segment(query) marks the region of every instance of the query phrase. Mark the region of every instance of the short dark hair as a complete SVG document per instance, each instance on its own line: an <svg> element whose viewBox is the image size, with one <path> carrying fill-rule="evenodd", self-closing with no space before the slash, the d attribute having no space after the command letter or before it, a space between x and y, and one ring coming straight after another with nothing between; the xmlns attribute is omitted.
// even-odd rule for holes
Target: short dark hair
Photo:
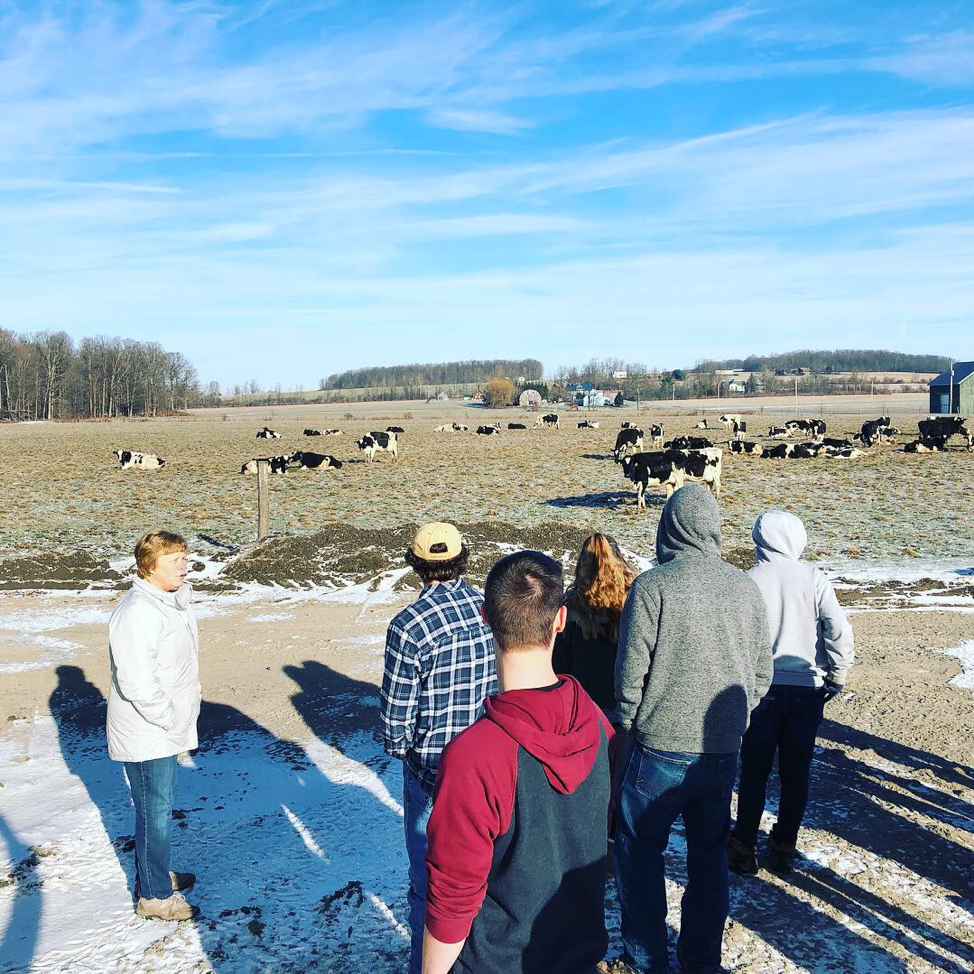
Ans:
<svg viewBox="0 0 974 974"><path fill-rule="evenodd" d="M435 581L440 582L453 581L461 577L466 569L469 559L469 549L463 545L459 554L451 559L443 561L433 561L421 558L414 553L411 547L405 551L405 561L416 573L425 585Z"/></svg>
<svg viewBox="0 0 974 974"><path fill-rule="evenodd" d="M493 632L495 641L502 650L516 650L520 648L547 645L550 640L553 622L562 604L564 587L562 567L558 561L538 551L526 550L507 555L496 562L488 574L485 585L484 614Z"/></svg>

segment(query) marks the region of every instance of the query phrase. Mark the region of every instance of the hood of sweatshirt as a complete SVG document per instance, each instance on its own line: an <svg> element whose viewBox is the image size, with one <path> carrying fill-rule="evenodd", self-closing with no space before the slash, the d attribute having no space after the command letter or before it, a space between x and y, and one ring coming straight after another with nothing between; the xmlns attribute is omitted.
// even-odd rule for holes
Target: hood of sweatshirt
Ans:
<svg viewBox="0 0 974 974"><path fill-rule="evenodd" d="M562 794L572 794L591 772L598 754L600 739L599 710L572 676L563 676L561 685L552 690L531 689L506 691L485 700L485 716L500 727L543 766L549 785Z"/></svg>
<svg viewBox="0 0 974 974"><path fill-rule="evenodd" d="M703 555L709 557L720 557L721 547L721 524L719 507L710 490L698 484L688 484L676 491L666 503L663 509L657 531L656 545L657 561L661 564L682 555Z"/></svg>
<svg viewBox="0 0 974 974"><path fill-rule="evenodd" d="M796 562L800 558L807 544L807 533L801 520L796 515L783 511L770 511L758 517L753 528L752 537L756 547L757 561L772 561L777 555Z"/></svg>

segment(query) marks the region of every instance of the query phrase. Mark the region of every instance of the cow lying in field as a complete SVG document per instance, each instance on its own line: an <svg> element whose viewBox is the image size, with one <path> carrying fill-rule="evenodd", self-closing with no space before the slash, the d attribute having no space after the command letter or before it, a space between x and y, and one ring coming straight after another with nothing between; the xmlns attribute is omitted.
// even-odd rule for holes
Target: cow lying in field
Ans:
<svg viewBox="0 0 974 974"><path fill-rule="evenodd" d="M298 469L340 469L344 463L331 455L326 455L305 451L295 451L287 458L289 466L294 466Z"/></svg>
<svg viewBox="0 0 974 974"><path fill-rule="evenodd" d="M329 429L321 430L306 428L303 432L305 436L331 436L344 435L340 429Z"/></svg>
<svg viewBox="0 0 974 974"><path fill-rule="evenodd" d="M158 469L166 465L166 460L158 457L152 454L122 450L116 450L112 453L119 460L120 469L126 469L136 467L146 469Z"/></svg>
<svg viewBox="0 0 974 974"><path fill-rule="evenodd" d="M437 426L434 431L439 432L460 432L469 431L469 426L454 422Z"/></svg>
<svg viewBox="0 0 974 974"><path fill-rule="evenodd" d="M481 425L476 428L476 433L480 435L490 435L499 434L501 430L499 422L491 425Z"/></svg>
<svg viewBox="0 0 974 974"><path fill-rule="evenodd" d="M714 428L709 425L708 419L705 418L695 424L695 429L706 430L710 430Z"/></svg>
<svg viewBox="0 0 974 974"><path fill-rule="evenodd" d="M267 439L276 438L280 438L281 434L265 426L263 429L256 434L256 438L262 438Z"/></svg>
<svg viewBox="0 0 974 974"><path fill-rule="evenodd" d="M514 423L512 422L507 424L507 430L526 430L526 424L520 423Z"/></svg>
<svg viewBox="0 0 974 974"><path fill-rule="evenodd" d="M765 448L759 444L755 442L740 440L730 440L727 445L729 450L733 453L754 455L760 458L763 454Z"/></svg>
<svg viewBox="0 0 974 974"><path fill-rule="evenodd" d="M586 420L578 423L577 426L578 429L599 429L600 425L599 421L594 421L596 422Z"/></svg>
<svg viewBox="0 0 974 974"><path fill-rule="evenodd" d="M713 448L714 444L708 439L703 437L687 436L681 436L674 439L663 444L664 449L681 450L699 450Z"/></svg>
<svg viewBox="0 0 974 974"><path fill-rule="evenodd" d="M269 465L269 472L275 474L285 474L287 471L289 457L281 455L272 457L260 458L254 458L241 465L240 474L256 474L258 470L258 459L265 460Z"/></svg>
<svg viewBox="0 0 974 974"><path fill-rule="evenodd" d="M943 452L948 449L948 438L945 436L937 436L924 439L922 438L904 444L904 452L911 453L926 453Z"/></svg>
<svg viewBox="0 0 974 974"><path fill-rule="evenodd" d="M389 425L386 429L386 432L394 433L398 435L404 433L405 431L402 427Z"/></svg>
<svg viewBox="0 0 974 974"><path fill-rule="evenodd" d="M394 461L398 461L398 447L397 434L388 432L373 431L356 441L356 445L365 455L368 463L373 463L377 452L388 452Z"/></svg>
<svg viewBox="0 0 974 974"><path fill-rule="evenodd" d="M634 429L639 428L638 423L629 421L621 421L621 429Z"/></svg>

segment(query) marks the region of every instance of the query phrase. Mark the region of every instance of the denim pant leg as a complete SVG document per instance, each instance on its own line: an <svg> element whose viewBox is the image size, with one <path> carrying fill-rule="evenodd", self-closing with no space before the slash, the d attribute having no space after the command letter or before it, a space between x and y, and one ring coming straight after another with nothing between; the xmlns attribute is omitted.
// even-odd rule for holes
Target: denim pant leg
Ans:
<svg viewBox="0 0 974 974"><path fill-rule="evenodd" d="M730 829L730 804L737 767L737 753L725 754L709 754L702 756L701 791L690 800L682 813L686 832L688 881L682 901L681 931L678 942L678 956L684 970L691 974L712 974L720 969L722 939L729 908L728 873L726 850Z"/></svg>
<svg viewBox="0 0 974 974"><path fill-rule="evenodd" d="M630 965L653 973L669 971L666 918L667 910L664 873L664 855L673 823L680 814L685 802L685 780L696 755L678 755L652 751L633 741L618 799L615 849L617 886L621 910L621 930L625 957Z"/></svg>
<svg viewBox="0 0 974 974"><path fill-rule="evenodd" d="M807 805L810 769L813 758L816 737L823 716L824 700L821 691L811 688L796 687L789 690L789 704L779 735L778 764L781 789L778 820L772 830L775 840L786 845L795 845Z"/></svg>
<svg viewBox="0 0 974 974"><path fill-rule="evenodd" d="M422 949L424 933L426 908L426 857L427 843L426 830L432 807L432 794L428 792L404 762L403 767L403 791L404 825L407 855L409 864L408 919L411 932L410 974L422 974Z"/></svg>
<svg viewBox="0 0 974 974"><path fill-rule="evenodd" d="M136 887L141 898L167 899L173 892L169 873L172 825L172 811L177 761L173 756L141 762L126 762L125 767L135 809Z"/></svg>
<svg viewBox="0 0 974 974"><path fill-rule="evenodd" d="M750 847L756 846L761 817L765 809L767 781L773 768L775 755L777 749L781 723L781 706L783 692L773 687L752 712L749 725L744 735L740 755L740 781L738 789L737 818L733 833L738 840Z"/></svg>

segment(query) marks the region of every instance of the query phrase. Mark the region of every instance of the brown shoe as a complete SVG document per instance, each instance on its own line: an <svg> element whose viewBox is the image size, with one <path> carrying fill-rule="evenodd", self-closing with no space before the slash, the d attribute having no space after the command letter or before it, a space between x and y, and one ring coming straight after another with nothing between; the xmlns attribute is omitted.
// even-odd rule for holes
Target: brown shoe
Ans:
<svg viewBox="0 0 974 974"><path fill-rule="evenodd" d="M195 874L188 872L178 872L170 871L169 875L172 883L172 888L174 892L180 892L188 890L193 887L196 881Z"/></svg>
<svg viewBox="0 0 974 974"><path fill-rule="evenodd" d="M198 915L198 908L189 904L179 893L174 893L169 897L164 899L160 898L139 898L135 913L142 918L178 921L191 919Z"/></svg>
<svg viewBox="0 0 974 974"><path fill-rule="evenodd" d="M744 844L732 834L729 839L727 850L728 867L734 873L741 876L755 876L759 870L756 847L751 847Z"/></svg>
<svg viewBox="0 0 974 974"><path fill-rule="evenodd" d="M770 867L773 872L783 875L787 875L793 871L796 848L795 844L787 845L778 842L773 833L769 837L767 851L770 862Z"/></svg>

